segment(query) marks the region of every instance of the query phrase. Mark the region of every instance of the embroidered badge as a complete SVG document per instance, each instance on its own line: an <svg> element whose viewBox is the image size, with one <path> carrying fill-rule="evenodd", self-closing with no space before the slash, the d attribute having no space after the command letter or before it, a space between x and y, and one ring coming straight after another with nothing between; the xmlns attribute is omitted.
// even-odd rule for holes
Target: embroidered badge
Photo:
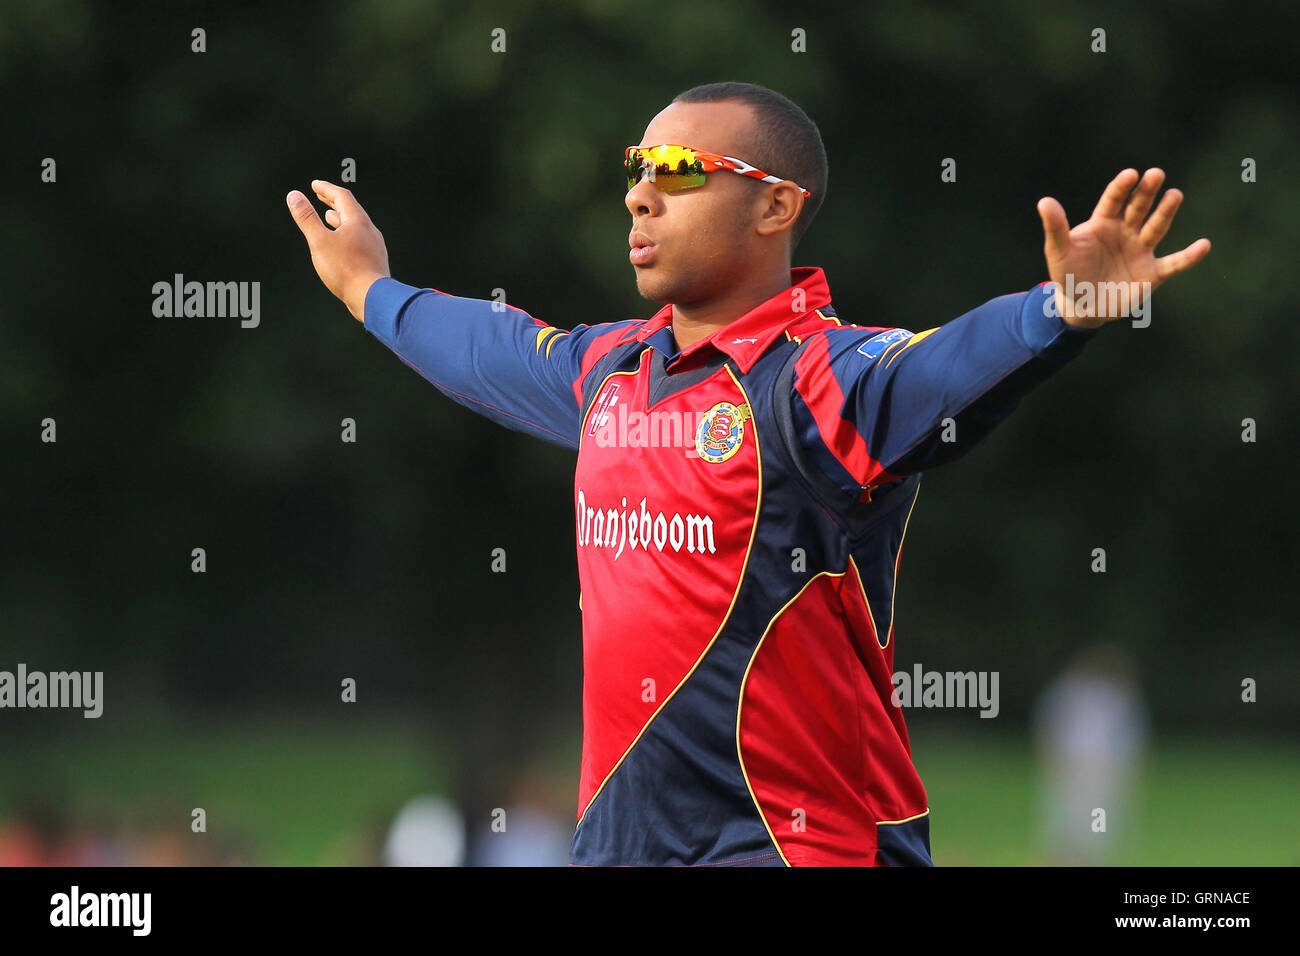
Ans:
<svg viewBox="0 0 1300 956"><path fill-rule="evenodd" d="M728 460L740 449L745 437L745 422L753 416L747 403L738 407L730 403L723 402L715 405L703 414L695 437L696 451L702 459L711 463L718 463Z"/></svg>

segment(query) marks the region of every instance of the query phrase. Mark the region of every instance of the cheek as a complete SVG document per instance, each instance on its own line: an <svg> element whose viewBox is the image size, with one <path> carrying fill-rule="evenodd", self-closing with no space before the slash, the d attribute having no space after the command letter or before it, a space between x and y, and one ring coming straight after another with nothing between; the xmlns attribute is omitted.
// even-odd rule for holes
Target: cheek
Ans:
<svg viewBox="0 0 1300 956"><path fill-rule="evenodd" d="M752 205L744 194L738 195L735 190L728 190L713 197L706 212L710 237L714 246L731 252L743 243L745 236L751 232Z"/></svg>
<svg viewBox="0 0 1300 956"><path fill-rule="evenodd" d="M685 201L679 204L677 217L672 229L676 245L684 251L689 249L696 259L716 258L719 253L730 249L744 229L744 209L737 208L737 204L715 195L702 194L691 197L680 197Z"/></svg>
<svg viewBox="0 0 1300 956"><path fill-rule="evenodd" d="M714 269L728 270L730 265L747 257L745 240L748 230L746 215L747 210L735 202L712 203L702 217L701 228L693 237L697 242L699 261L708 263Z"/></svg>

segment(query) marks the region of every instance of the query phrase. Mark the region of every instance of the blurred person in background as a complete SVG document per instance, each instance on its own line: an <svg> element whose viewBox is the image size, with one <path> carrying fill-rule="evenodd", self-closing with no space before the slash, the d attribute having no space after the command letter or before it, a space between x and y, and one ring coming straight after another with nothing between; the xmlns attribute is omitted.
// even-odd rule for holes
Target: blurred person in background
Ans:
<svg viewBox="0 0 1300 956"><path fill-rule="evenodd" d="M1113 858L1117 834L1136 834L1132 819L1132 793L1148 734L1148 719L1130 655L1119 647L1103 644L1083 649L1069 666L1046 686L1035 708L1034 721L1042 773L1041 790L1042 828L1048 862L1067 865L1100 865Z"/></svg>
<svg viewBox="0 0 1300 956"><path fill-rule="evenodd" d="M383 852L383 863L388 866L460 866L464 864L466 843L465 821L459 809L448 798L435 794L421 794L409 800L398 813L389 830Z"/></svg>
<svg viewBox="0 0 1300 956"><path fill-rule="evenodd" d="M568 821L568 794L563 784L539 762L519 772L510 792L510 801L473 833L470 861L473 866L537 867L567 865L574 828Z"/></svg>

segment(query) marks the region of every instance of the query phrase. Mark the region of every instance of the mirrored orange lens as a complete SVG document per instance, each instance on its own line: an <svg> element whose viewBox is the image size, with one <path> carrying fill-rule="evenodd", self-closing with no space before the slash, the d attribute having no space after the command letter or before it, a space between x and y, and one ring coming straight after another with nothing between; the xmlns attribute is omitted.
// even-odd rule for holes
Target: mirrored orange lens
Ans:
<svg viewBox="0 0 1300 956"><path fill-rule="evenodd" d="M643 175L647 175L656 187L662 192L673 192L705 185L706 175L702 162L697 158L693 150L674 146L659 146L644 150L632 148L628 150L625 163L629 190L639 182Z"/></svg>

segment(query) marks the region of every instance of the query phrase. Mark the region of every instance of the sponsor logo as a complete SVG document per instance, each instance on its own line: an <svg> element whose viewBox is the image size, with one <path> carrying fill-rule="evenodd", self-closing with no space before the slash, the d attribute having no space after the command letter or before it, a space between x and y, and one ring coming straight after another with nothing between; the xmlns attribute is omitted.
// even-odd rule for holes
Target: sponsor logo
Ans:
<svg viewBox="0 0 1300 956"><path fill-rule="evenodd" d="M898 328L873 336L858 346L856 352L870 358L877 358L890 344L910 338L913 333L906 329Z"/></svg>
<svg viewBox="0 0 1300 956"><path fill-rule="evenodd" d="M629 509L627 496L622 497L619 507L589 507L584 490L577 491L577 546L613 550L616 561L627 548L635 549L679 552L684 549L691 554L715 554L714 523L710 515L654 512L647 505L648 497L643 497L637 505Z"/></svg>
<svg viewBox="0 0 1300 956"><path fill-rule="evenodd" d="M596 405L591 415L591 422L587 434L594 437L598 430L605 427L611 411L617 402L617 398L621 383L611 382L606 385L601 394L597 396Z"/></svg>

